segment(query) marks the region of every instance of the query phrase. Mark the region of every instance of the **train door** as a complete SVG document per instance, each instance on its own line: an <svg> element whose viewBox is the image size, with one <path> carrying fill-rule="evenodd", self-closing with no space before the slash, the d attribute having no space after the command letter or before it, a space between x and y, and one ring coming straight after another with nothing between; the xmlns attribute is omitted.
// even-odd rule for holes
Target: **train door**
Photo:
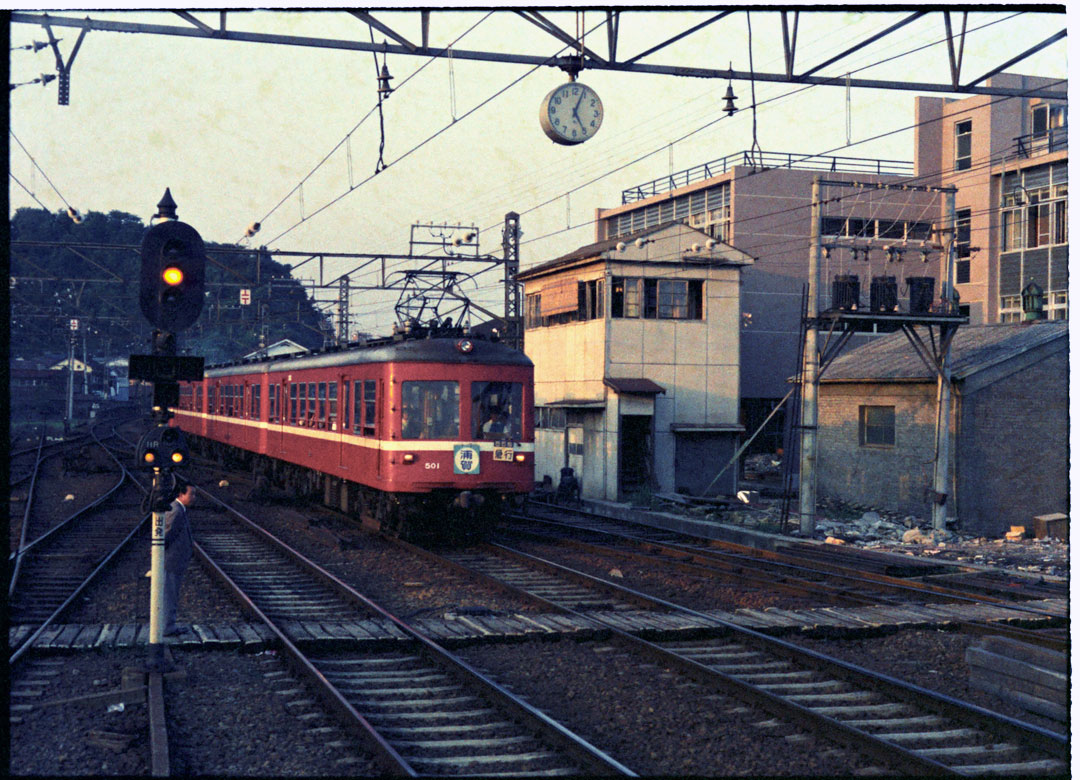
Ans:
<svg viewBox="0 0 1080 780"><path fill-rule="evenodd" d="M344 434L349 428L350 421L349 417L351 406L349 394L350 382L345 376L341 375L338 379L338 384L331 383L329 390L331 394L330 405L331 418L335 420L332 429L336 423L338 458L339 467L344 471L347 467L347 445Z"/></svg>

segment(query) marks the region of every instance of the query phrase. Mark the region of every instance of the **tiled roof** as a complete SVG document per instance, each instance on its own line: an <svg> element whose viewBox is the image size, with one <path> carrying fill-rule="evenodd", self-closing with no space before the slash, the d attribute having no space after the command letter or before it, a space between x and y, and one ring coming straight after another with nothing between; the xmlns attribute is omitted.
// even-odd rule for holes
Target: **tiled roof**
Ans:
<svg viewBox="0 0 1080 780"><path fill-rule="evenodd" d="M959 327L951 345L950 362L953 378L959 380L1051 341L1068 338L1067 322L1042 322L1031 324L972 325ZM932 380L933 375L902 331L897 332L878 338L839 357L826 369L821 378L822 382L880 380ZM921 338L925 341L925 332L918 331Z"/></svg>

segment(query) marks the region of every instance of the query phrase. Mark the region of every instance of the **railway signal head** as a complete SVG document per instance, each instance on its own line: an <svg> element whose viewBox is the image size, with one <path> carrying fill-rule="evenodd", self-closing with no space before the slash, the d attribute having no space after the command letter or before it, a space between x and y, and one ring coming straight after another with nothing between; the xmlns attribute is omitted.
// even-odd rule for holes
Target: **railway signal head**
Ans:
<svg viewBox="0 0 1080 780"><path fill-rule="evenodd" d="M147 432L140 441L137 450L137 465L142 468L168 470L184 464L187 460L189 454L186 442L181 431L177 428L164 425L159 425Z"/></svg>
<svg viewBox="0 0 1080 780"><path fill-rule="evenodd" d="M203 241L197 231L185 223L174 221L165 221L151 227L144 237L141 248L140 307L144 315L151 324L164 331L175 332L187 328L199 318L204 302L205 276L205 254Z"/></svg>

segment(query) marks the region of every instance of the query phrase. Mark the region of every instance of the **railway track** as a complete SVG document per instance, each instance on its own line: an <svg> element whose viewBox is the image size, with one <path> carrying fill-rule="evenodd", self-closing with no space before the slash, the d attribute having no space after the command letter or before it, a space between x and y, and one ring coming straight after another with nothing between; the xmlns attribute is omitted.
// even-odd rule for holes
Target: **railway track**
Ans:
<svg viewBox="0 0 1080 780"><path fill-rule="evenodd" d="M431 640L232 510L230 516L206 517L197 530L197 554L243 602L246 608L276 634L295 672L318 689L323 700L379 758L384 771L397 774L454 775L463 773L545 775L576 774L632 774L629 770L476 671ZM296 619L319 620L328 626L372 613L387 618L408 641L375 651L359 649L331 654L305 652L290 630ZM206 493L222 510L228 507Z"/></svg>
<svg viewBox="0 0 1080 780"><path fill-rule="evenodd" d="M889 767L903 772L968 775L1060 774L1068 770L1069 750L1067 737L800 647L791 643L612 583L503 545L497 544L439 556L463 570L546 603L552 609L595 621L610 630L615 638L660 663L674 666L698 682L729 693L862 752ZM649 602L659 615L669 612L691 614L716 629L700 641L649 642L628 632L618 613ZM580 612L581 588L587 585L603 596L593 597L590 615ZM611 603L606 613L596 611L597 598Z"/></svg>
<svg viewBox="0 0 1080 780"><path fill-rule="evenodd" d="M531 532L514 526L512 533L530 533L547 542L570 545L597 554L614 555L689 569L699 574L709 572L716 576L761 583L773 589L808 594L839 604L868 605L916 600L926 602L941 601L995 605L1040 618L1050 615L1020 599L1065 598L1068 592L1055 583L1055 587L1002 588L1008 599L982 586L983 579L956 581L947 585L939 581L927 582L862 570L851 564L851 559L831 554L821 558L768 551L728 542L698 539L681 533L577 513L558 518L522 516L514 518L539 530ZM981 623L965 622L958 627L971 633L993 633L1060 650L1068 650L1068 638L1012 626L988 627Z"/></svg>
<svg viewBox="0 0 1080 780"><path fill-rule="evenodd" d="M93 431L93 442L107 452L116 466L117 482L84 507L57 523L46 522L38 527L31 518L32 508L30 495L19 548L8 557L12 572L9 582L8 620L15 625L30 625L33 629L9 657L9 663L14 663L49 624L53 621L81 594L135 536L148 516L131 510L133 502L121 503L121 492L131 477L123 465L104 446ZM27 541L27 537L39 532L37 536Z"/></svg>

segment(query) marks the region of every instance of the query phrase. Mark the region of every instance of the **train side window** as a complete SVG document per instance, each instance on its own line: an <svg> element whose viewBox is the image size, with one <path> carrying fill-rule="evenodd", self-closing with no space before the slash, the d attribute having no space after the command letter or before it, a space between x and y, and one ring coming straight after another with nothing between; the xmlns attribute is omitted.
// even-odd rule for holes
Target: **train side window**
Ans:
<svg viewBox="0 0 1080 780"><path fill-rule="evenodd" d="M401 427L403 439L438 439L459 438L459 411L460 405L458 383L454 381L413 381L402 383L402 412Z"/></svg>
<svg viewBox="0 0 1080 780"><path fill-rule="evenodd" d="M327 392L329 429L337 431L337 392L338 388L336 382L328 383Z"/></svg>
<svg viewBox="0 0 1080 780"><path fill-rule="evenodd" d="M307 383L299 383L299 403L298 424L305 426L307 417Z"/></svg>
<svg viewBox="0 0 1080 780"><path fill-rule="evenodd" d="M318 385L318 419L320 428L326 428L327 414L327 383L321 381Z"/></svg>
<svg viewBox="0 0 1080 780"><path fill-rule="evenodd" d="M194 407L195 411L201 412L203 408L202 405L202 384L196 384L195 386Z"/></svg>
<svg viewBox="0 0 1080 780"><path fill-rule="evenodd" d="M261 418L261 385L253 385L251 388L251 398L250 417L257 420Z"/></svg>
<svg viewBox="0 0 1080 780"><path fill-rule="evenodd" d="M364 429L364 386L368 383L362 379L358 379L352 383L352 429L353 433L367 433ZM366 381L373 381L369 379Z"/></svg>
<svg viewBox="0 0 1080 780"><path fill-rule="evenodd" d="M522 382L499 382L473 382L471 389L472 411L472 425L475 439L508 440L520 441L522 437Z"/></svg>
<svg viewBox="0 0 1080 780"><path fill-rule="evenodd" d="M376 431L376 413L377 407L376 400L376 380L364 380L364 387L363 401L364 405L363 430L364 435L370 436L374 436Z"/></svg>
<svg viewBox="0 0 1080 780"><path fill-rule="evenodd" d="M276 420L277 414L277 386L271 382L268 387L268 420L272 422Z"/></svg>
<svg viewBox="0 0 1080 780"><path fill-rule="evenodd" d="M214 414L215 392L213 386L208 386L206 389L207 404L206 409L207 414Z"/></svg>
<svg viewBox="0 0 1080 780"><path fill-rule="evenodd" d="M296 425L298 412L298 384L290 384L290 413L289 422Z"/></svg>
<svg viewBox="0 0 1080 780"><path fill-rule="evenodd" d="M315 424L317 409L317 383L313 382L309 382L307 386L308 390L307 399L308 397L307 414L308 425L315 428Z"/></svg>

